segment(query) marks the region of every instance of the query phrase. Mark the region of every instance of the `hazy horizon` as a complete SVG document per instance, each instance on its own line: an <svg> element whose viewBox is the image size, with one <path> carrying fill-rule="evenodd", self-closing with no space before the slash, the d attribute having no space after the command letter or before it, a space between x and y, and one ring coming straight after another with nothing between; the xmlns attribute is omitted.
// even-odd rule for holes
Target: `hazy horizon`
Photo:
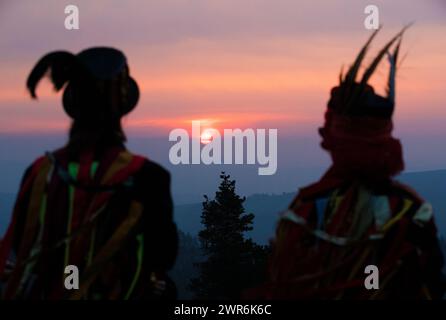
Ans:
<svg viewBox="0 0 446 320"><path fill-rule="evenodd" d="M168 141L168 137L143 137L129 134L127 146L131 151L145 156L163 166L171 172L172 180L172 191L178 203L184 203L186 199L202 199L203 194L213 195L218 183L218 176L221 171L225 171L233 176L237 181L237 186L240 194L248 196L257 193L273 193L292 192L305 185L318 179L330 165L329 155L319 147L320 138L315 134L292 138L279 136L278 145L278 168L277 173L271 176L259 176L257 171L258 165L171 165L168 158L169 148L173 143ZM0 135L0 150L9 150L0 154L0 165L2 169L2 178L0 182L0 192L14 194L17 190L24 170L39 156L43 155L45 151L51 151L64 145L67 133L63 132L58 135ZM445 159L439 158L424 160L422 156L431 150L440 146L417 142L417 137L409 137L403 140L405 154L406 172L430 171L446 169Z"/></svg>
<svg viewBox="0 0 446 320"><path fill-rule="evenodd" d="M237 179L242 194L291 191L320 177L329 165L329 157L319 146L317 128L323 124L323 116L331 87L336 86L340 67L351 63L371 31L364 28L364 8L370 1L357 0L325 1L263 0L238 2L234 0L216 1L196 0L148 1L76 1L80 14L80 29L68 31L63 26L65 3L53 0L25 1L1 1L0 6L0 42L2 49L0 88L0 164L3 178L0 182L0 191L16 192L23 169L45 151L59 147L65 143L69 120L61 108L61 95L54 93L45 79L38 88L39 99L33 102L25 91L25 80L34 63L45 53L61 49L76 53L87 47L105 45L122 49L127 54L131 73L141 88L141 97L137 109L123 120L131 149L160 163L172 172L174 194L200 194L214 191L220 170L226 170ZM445 22L446 5L440 0L416 1L380 1L372 2L379 7L382 28L366 59L367 64L389 38L409 22L416 21L403 40L401 57L406 55L397 74L395 125L394 136L403 140L406 171L446 169L446 150L444 146L446 110L446 59ZM169 132L176 128L190 128L191 121L201 119L215 129L255 128L278 129L278 172L272 176L257 176L257 166L214 166L199 168L192 166L173 166L168 162ZM388 70L388 63L384 60L371 82L379 93L384 92Z"/></svg>

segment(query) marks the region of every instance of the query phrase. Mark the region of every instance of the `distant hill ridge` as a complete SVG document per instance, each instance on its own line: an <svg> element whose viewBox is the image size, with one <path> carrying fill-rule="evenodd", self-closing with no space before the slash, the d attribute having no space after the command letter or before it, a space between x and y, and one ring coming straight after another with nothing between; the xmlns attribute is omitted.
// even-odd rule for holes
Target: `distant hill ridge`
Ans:
<svg viewBox="0 0 446 320"><path fill-rule="evenodd" d="M273 235L278 213L286 208L294 196L297 191L297 187L295 192L287 192L280 194L255 194L248 197L245 203L246 210L255 214L254 229L250 234L257 243L267 243L269 238ZM446 236L446 170L436 170L432 171L412 172L401 175L398 179L403 182L413 187L423 197L433 205L437 224L440 233ZM180 229L193 235L197 234L201 228L200 218L202 206L198 201L197 203L180 205L175 207L175 218ZM9 222L10 216L15 200L15 195L4 193L0 193L0 236L4 233ZM207 194L213 198L214 192Z"/></svg>
<svg viewBox="0 0 446 320"><path fill-rule="evenodd" d="M256 242L264 244L267 243L274 233L278 213L286 208L296 194L296 192L287 192L280 194L255 194L247 197L245 204L246 212L255 213L254 230L249 233ZM433 205L437 224L440 234L446 235L446 170L437 170L433 171L413 172L401 175L398 180L409 185L413 188L424 198ZM193 204L180 205L175 207L175 214L176 220L180 229L193 235L197 234L201 228L200 218L202 205L198 202ZM207 195L212 197L214 193Z"/></svg>

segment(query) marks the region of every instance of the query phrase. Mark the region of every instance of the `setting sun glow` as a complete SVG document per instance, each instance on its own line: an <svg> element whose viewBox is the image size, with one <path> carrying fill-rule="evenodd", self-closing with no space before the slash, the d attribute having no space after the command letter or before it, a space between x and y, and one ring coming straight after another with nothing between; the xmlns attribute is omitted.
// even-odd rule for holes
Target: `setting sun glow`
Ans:
<svg viewBox="0 0 446 320"><path fill-rule="evenodd" d="M207 144L211 142L213 138L212 131L216 129L207 129L203 131L201 135L201 139L200 139L202 144Z"/></svg>

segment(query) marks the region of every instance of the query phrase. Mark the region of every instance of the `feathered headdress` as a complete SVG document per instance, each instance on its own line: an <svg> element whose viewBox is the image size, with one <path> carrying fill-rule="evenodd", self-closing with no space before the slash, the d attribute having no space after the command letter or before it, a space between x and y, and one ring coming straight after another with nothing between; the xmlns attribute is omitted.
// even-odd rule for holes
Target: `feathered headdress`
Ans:
<svg viewBox="0 0 446 320"><path fill-rule="evenodd" d="M331 90L331 96L325 116L324 126L318 130L322 138L321 146L330 152L333 162L332 171L343 177L361 177L370 180L386 179L397 174L403 170L404 166L401 142L392 137L393 124L392 119L395 103L395 80L397 65L397 61L403 35L408 26L406 26L384 46L364 73L361 80L356 79L359 70L370 44L375 37L379 30L375 31L370 37L359 53L355 61L346 74L341 71L339 78L339 85ZM390 69L387 88L387 96L383 97L375 93L368 81L385 55L387 55L390 63ZM394 49L390 53L392 46L396 43Z"/></svg>

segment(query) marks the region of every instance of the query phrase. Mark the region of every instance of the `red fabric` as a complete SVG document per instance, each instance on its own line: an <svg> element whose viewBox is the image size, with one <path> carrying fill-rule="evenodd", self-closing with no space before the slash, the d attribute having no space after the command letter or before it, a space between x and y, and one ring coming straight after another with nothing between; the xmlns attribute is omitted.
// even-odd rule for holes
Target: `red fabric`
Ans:
<svg viewBox="0 0 446 320"><path fill-rule="evenodd" d="M80 189L76 189L74 206L75 210L73 215L72 226L72 231L78 228L82 221L85 223L90 217L90 215L97 211L102 206L109 201L113 194L109 192L105 192L98 194L93 194ZM144 163L145 158L133 154L131 162L127 166L115 173L113 177L106 183L102 186L111 186L120 184L140 170ZM81 159L80 171L77 180L82 182L87 185L91 182L90 173L91 164L93 161L93 154L85 154ZM71 251L69 256L75 261L79 261L82 257L83 252L79 251L76 254ZM80 242L88 240L84 238L79 238L72 247L76 247L76 243L81 247ZM114 160L119 156L119 153L111 152L110 154L115 157ZM113 164L111 161L109 165ZM92 201L94 201L92 206Z"/></svg>
<svg viewBox="0 0 446 320"><path fill-rule="evenodd" d="M334 113L328 109L325 116L325 125L320 131L323 138L322 147L331 153L333 165L319 182L302 189L289 208L296 214L306 219L310 227L314 228L314 216L309 218L307 209L316 199L325 197L330 190L343 189L343 197L335 213L326 220L325 231L332 235L348 237L351 232L354 210L357 199L358 186L364 183L379 187L389 185L405 190L410 194L416 193L394 182L388 184L393 176L401 172L404 168L401 143L391 136L393 125L391 119L365 116L347 116ZM247 292L246 298L274 299L321 298L345 297L362 299L370 297L366 291L362 290L363 279L350 272L364 253L364 262L373 261L372 252L363 251L368 247L362 244L348 250L342 249L323 241L305 244L306 240L303 236L301 227L285 221L280 224L277 235L277 241L270 262L270 282ZM383 253L379 263L380 276L388 279L398 260L414 251L414 245L409 241L408 228L409 219L403 217L394 233L386 240L390 245ZM389 194L390 207L393 214L398 212L402 199L399 194ZM372 223L365 234L371 234L375 227Z"/></svg>
<svg viewBox="0 0 446 320"><path fill-rule="evenodd" d="M74 230L78 228L82 219L83 212L85 212L88 195L84 190L77 188L74 193L74 199L73 214L71 224L71 229ZM91 182L90 172L92 164L94 160L94 155L93 151L84 153L80 156L79 167L79 172L76 180L88 186Z"/></svg>
<svg viewBox="0 0 446 320"><path fill-rule="evenodd" d="M135 174L143 166L145 159L144 157L133 155L132 160L128 166L122 169L115 174L112 179L103 185L105 186L111 186L122 183L129 177ZM108 201L111 196L111 193L102 193L97 195L91 207L90 213L100 209L101 206ZM88 213L85 217L88 218Z"/></svg>
<svg viewBox="0 0 446 320"><path fill-rule="evenodd" d="M15 208L11 222L4 237L0 243L0 276L2 276L12 245L12 243L16 221L16 215L19 211ZM130 164L116 173L113 177L106 185L113 185L122 183L130 176L134 175L142 166L144 164L145 158L140 156L134 155ZM30 190L35 177L38 173L45 157L42 157L35 161L32 167L31 172L25 181L21 188L16 205L22 204L24 195ZM93 209L96 210L100 208L104 203L108 201L111 195L110 193L104 193L97 198L99 198ZM89 170L84 170L85 172L80 175L87 177L89 180ZM75 223L79 225L81 217L77 215ZM119 154L119 150L112 153L114 159ZM87 169L91 166L87 165L82 167ZM80 201L79 197L75 200Z"/></svg>
<svg viewBox="0 0 446 320"><path fill-rule="evenodd" d="M18 196L15 206L11 222L8 228L4 237L0 243L0 276L3 276L5 266L11 250L13 239L15 226L17 218L16 216L18 211L17 207L22 201L24 196L30 189L35 176L36 176L45 158L40 156L35 162L32 167L31 172L28 178L24 181Z"/></svg>
<svg viewBox="0 0 446 320"><path fill-rule="evenodd" d="M301 217L303 212L308 222L308 214L304 208L314 203L314 199L328 191L340 187L344 184L349 187L345 191L344 196L335 214L324 228L329 234L339 236L348 236L351 227L352 215L356 200L359 184L354 181L368 182L378 185L402 171L404 166L400 141L391 136L393 125L390 119L363 116L357 117L340 115L328 110L325 116L325 124L320 133L323 138L322 147L331 153L333 162L332 166L319 182L301 190L298 196L303 202L299 203L298 210L292 204L290 208ZM330 296L347 288L363 285L362 279L347 280L346 270L353 266L359 254L338 252L332 245L323 242L317 243L317 250L308 255L306 249L299 247L302 241L299 227L284 229L286 239L281 243L280 256L275 257L275 275L280 277L274 280L274 284L252 291L260 296L278 298L308 298L315 294L319 297ZM306 275L315 275L320 274L318 281L330 281L331 285L326 288L311 289L310 281L299 283L288 281L297 274ZM320 272L326 271L323 266L319 272L318 266L324 265L327 256L345 266L332 272L330 277ZM302 259L306 259L306 265L302 263Z"/></svg>
<svg viewBox="0 0 446 320"><path fill-rule="evenodd" d="M111 186L123 183L130 177L136 174L144 164L146 158L136 155L132 155L131 161L128 165L117 172L104 184L99 183L100 180L122 151L121 149L112 149L101 162L100 166L94 180L102 186ZM107 203L114 194L110 192L105 192L94 194L89 193L78 188L75 193L83 192L83 198L76 197L76 201L84 201L82 202L75 202L76 207L80 205L83 209L82 216L82 220L77 221L77 224L86 223L93 213L100 209L103 205ZM74 240L70 254L70 263L76 265L80 265L85 252L82 248L86 248L90 240L86 237L82 237ZM83 183L90 181L90 171L86 169L91 166L91 159L87 156L83 158L86 162L84 163L85 171L82 173L82 163L81 163L78 182L81 178ZM57 284L49 296L50 299L58 299L62 296L63 288Z"/></svg>
<svg viewBox="0 0 446 320"><path fill-rule="evenodd" d="M404 169L404 165L402 153L402 147L400 141L391 136L393 125L391 119L371 117L354 117L336 114L329 110L325 114L325 125L320 131L323 140L321 146L330 152L333 161L333 165L330 171L333 174L346 178L351 176L374 180L387 179L399 173Z"/></svg>

